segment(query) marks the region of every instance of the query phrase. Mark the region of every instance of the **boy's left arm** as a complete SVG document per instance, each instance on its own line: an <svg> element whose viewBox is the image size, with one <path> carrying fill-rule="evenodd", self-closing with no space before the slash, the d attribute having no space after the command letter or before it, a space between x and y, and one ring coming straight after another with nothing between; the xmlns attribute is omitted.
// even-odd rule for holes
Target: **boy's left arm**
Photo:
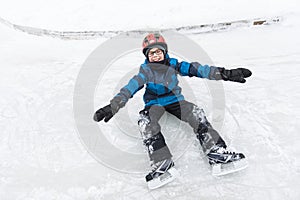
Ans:
<svg viewBox="0 0 300 200"><path fill-rule="evenodd" d="M227 69L219 67L212 66L206 65L202 65L198 62L194 62L190 63L183 62L179 64L184 68L186 69L180 71L185 71L184 75L200 77L201 78L206 78L212 80L218 80L231 81L236 82L243 83L247 82L245 78L251 77L252 73L249 69L243 68L231 69Z"/></svg>

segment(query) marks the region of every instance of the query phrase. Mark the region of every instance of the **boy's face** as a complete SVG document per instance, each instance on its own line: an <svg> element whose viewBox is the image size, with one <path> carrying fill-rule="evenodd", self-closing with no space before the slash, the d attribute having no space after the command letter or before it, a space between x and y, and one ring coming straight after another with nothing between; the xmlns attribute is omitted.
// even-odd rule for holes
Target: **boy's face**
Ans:
<svg viewBox="0 0 300 200"><path fill-rule="evenodd" d="M164 54L162 50L158 48L153 48L149 50L148 57L149 62L156 62L163 61L164 59Z"/></svg>

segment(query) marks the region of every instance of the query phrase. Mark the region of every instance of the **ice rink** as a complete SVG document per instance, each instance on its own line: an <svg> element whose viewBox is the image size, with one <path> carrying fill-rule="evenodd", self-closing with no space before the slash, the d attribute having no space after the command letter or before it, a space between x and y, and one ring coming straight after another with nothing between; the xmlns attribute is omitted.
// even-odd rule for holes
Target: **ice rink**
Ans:
<svg viewBox="0 0 300 200"><path fill-rule="evenodd" d="M238 173L217 178L212 176L206 160L192 134L192 129L184 125L179 127L176 119L167 115L162 118L163 131L174 155L177 168L181 174L180 178L160 189L149 191L144 181L144 177L149 168L136 123L138 112L143 106L141 98L143 91L139 92L113 120L106 124L92 122L92 114L81 116L99 128L111 145L134 157L129 158L112 153L112 149L99 145L101 141L87 144L82 141L83 134L88 137L89 133L82 133L76 118L76 88L84 65L98 47L112 38L100 37L88 40L68 40L27 34L0 23L0 169L0 199L7 200L136 200L186 200L233 200L247 199L266 200L300 200L300 138L299 134L300 124L300 70L300 16L299 3L295 1L239 1L235 0L202 2L196 1L172 1L172 3L157 1L111 1L105 3L93 0L85 1L53 1L47 3L31 0L20 2L14 0L9 2L0 2L0 17L14 24L57 31L123 31L151 29L155 30L263 17L280 16L281 22L269 25L240 27L220 31L198 34L187 33L185 36L203 49L210 63L225 68L247 67L254 73L245 84L226 82L221 83L224 107L222 126L217 126L218 130L231 147L243 152L248 157L249 167L245 170ZM107 66L99 66L99 70L104 71L98 79L93 101L95 110L107 104L121 85L126 82L144 60L143 55L139 49L120 56ZM209 89L210 81L194 78L182 77L182 82L187 98L203 108L214 125L220 122L213 115L214 108L213 95ZM93 153L92 148L109 156L109 164ZM121 165L127 160L135 164Z"/></svg>

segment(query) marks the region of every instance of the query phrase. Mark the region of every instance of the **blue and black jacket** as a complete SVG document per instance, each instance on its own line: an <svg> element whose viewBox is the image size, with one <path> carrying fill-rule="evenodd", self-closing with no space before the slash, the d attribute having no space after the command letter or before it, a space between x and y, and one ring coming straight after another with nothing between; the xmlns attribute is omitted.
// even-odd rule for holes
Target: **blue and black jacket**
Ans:
<svg viewBox="0 0 300 200"><path fill-rule="evenodd" d="M204 78L209 79L216 80L216 73L219 69L217 67L206 65L201 65L200 63L196 62L189 63L184 61L180 62L174 58L170 58L167 53L164 65L151 63L146 59L144 63L140 66L139 73L130 79L130 80L126 86L124 86L116 96L119 96L125 104L135 93L141 89L146 85L146 89L143 98L146 106L156 105L165 106L185 99L181 92L181 87L178 86L178 75L184 76Z"/></svg>

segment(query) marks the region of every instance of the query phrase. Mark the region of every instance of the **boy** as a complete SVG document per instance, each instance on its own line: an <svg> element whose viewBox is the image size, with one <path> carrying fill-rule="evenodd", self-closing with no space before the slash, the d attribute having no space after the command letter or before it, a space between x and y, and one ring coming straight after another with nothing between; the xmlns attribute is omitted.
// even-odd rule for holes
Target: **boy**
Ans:
<svg viewBox="0 0 300 200"><path fill-rule="evenodd" d="M104 119L106 123L117 113L120 108L124 107L127 102L135 93L146 85L146 90L143 98L145 103L145 108L140 113L138 124L143 140L144 145L146 146L153 170L146 176L146 180L150 189L159 187L175 179L178 173L174 167L174 163L169 149L161 132L159 121L165 111L169 112L179 119L188 123L192 127L201 146L208 159L209 164L213 166L213 174L220 175L240 170L246 167L245 161L241 166L235 165L245 160L245 156L241 153L237 153L226 150L227 146L225 142L219 134L208 121L203 110L194 104L186 101L181 93L181 89L178 85L177 75L204 78L212 80L221 80L245 83L245 79L252 74L250 70L243 68L228 70L224 68L216 67L207 65L203 66L197 62L188 63L184 61L180 62L174 58L170 58L168 54L168 47L163 36L158 33L150 33L143 39L143 53L146 58L145 62L140 66L139 73L132 78L127 85L123 87L120 91L110 102L110 104L96 111L94 115L94 120L98 122ZM232 165L234 169L222 171L222 167Z"/></svg>

